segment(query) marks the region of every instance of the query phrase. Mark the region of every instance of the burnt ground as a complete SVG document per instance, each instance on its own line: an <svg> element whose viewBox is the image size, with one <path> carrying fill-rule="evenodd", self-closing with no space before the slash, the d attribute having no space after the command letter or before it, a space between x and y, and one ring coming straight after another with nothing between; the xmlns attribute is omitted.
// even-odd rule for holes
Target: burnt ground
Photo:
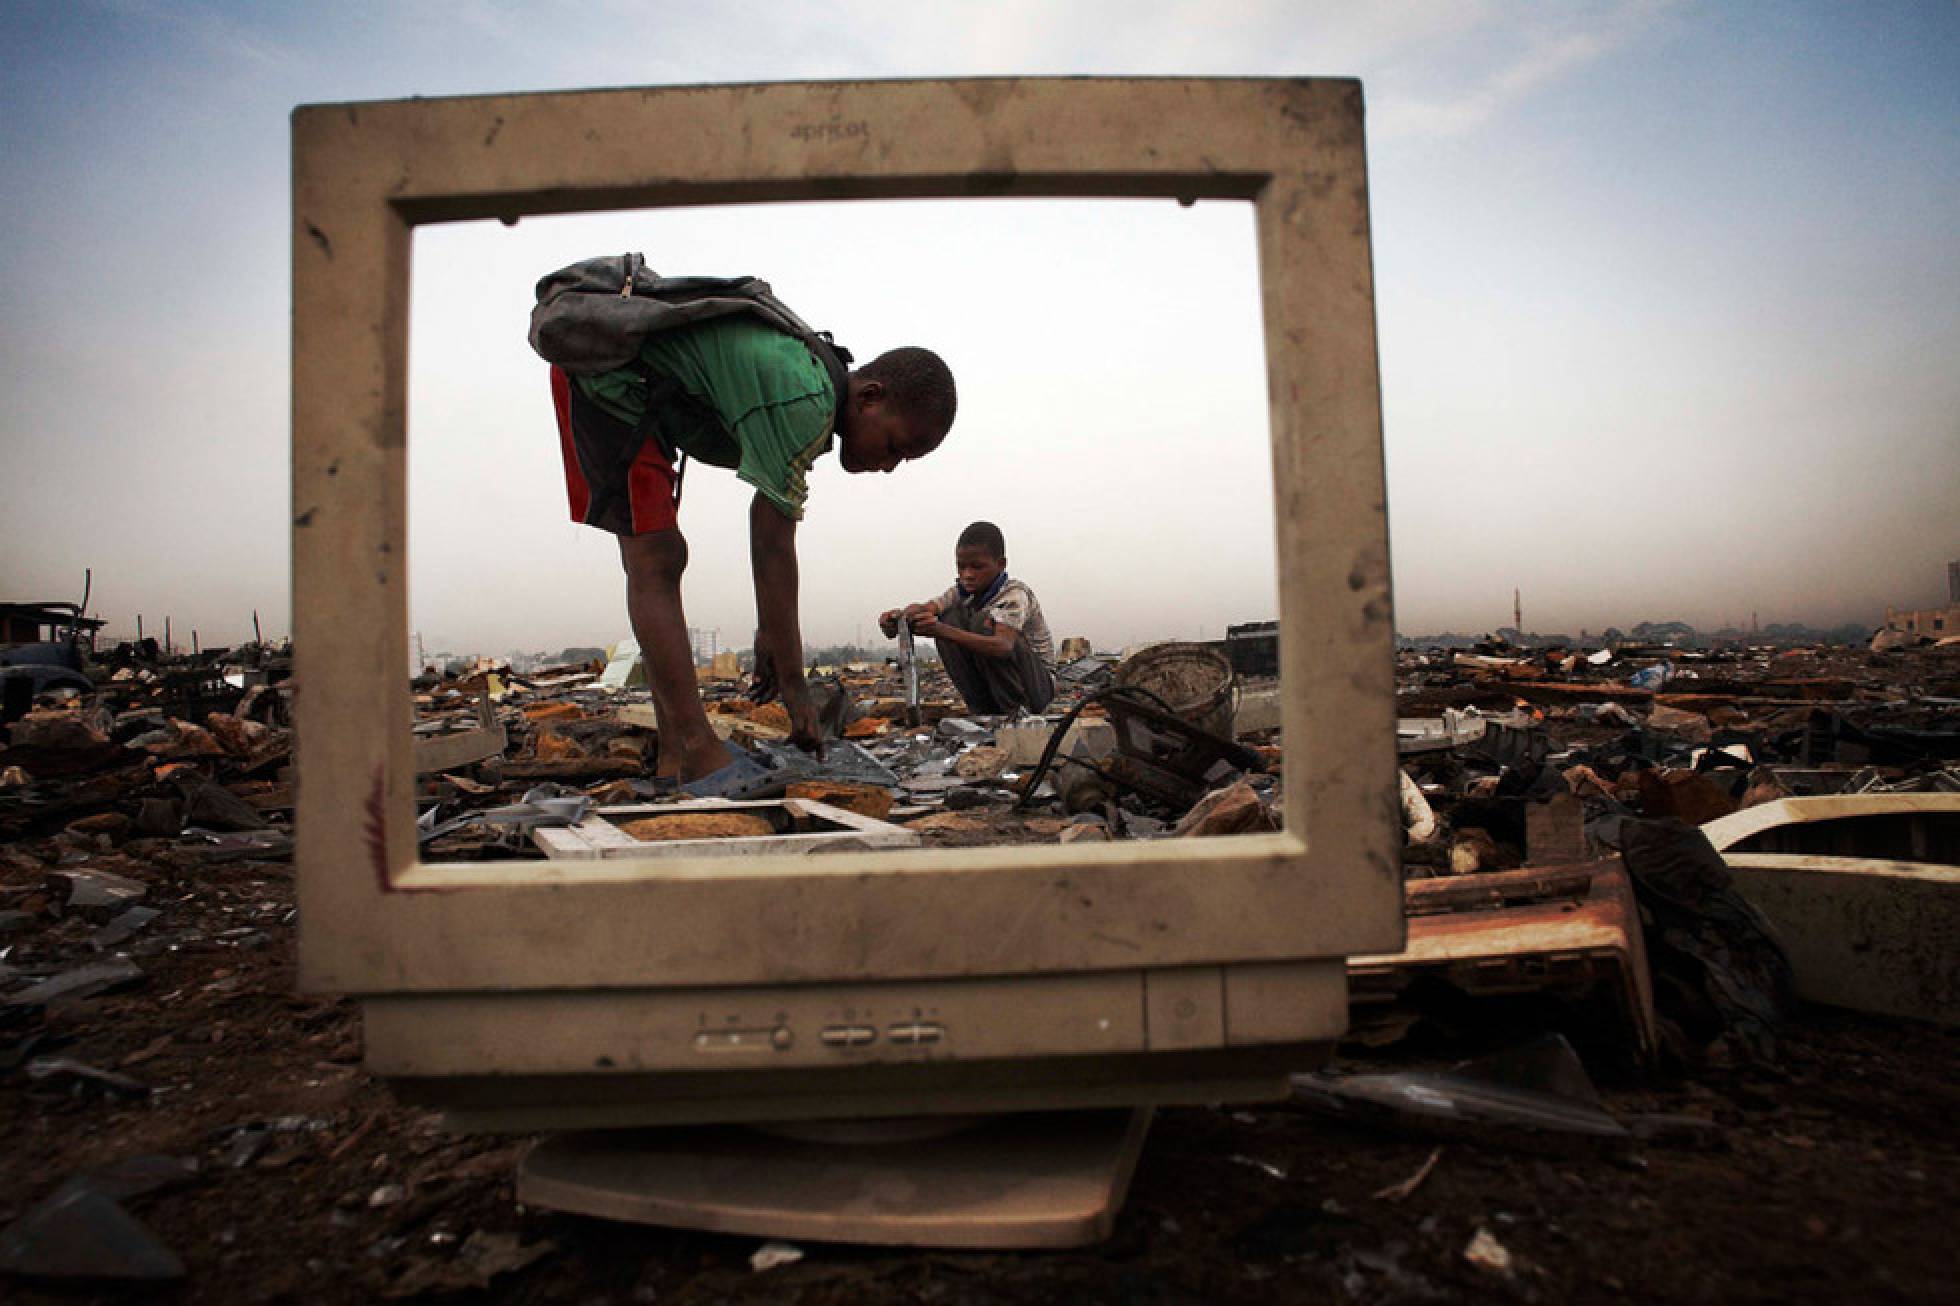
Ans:
<svg viewBox="0 0 1960 1306"><path fill-rule="evenodd" d="M1419 1171L1433 1151L1429 1140L1362 1132L1276 1105L1160 1112L1114 1236L1092 1250L1041 1254L952 1254L805 1245L803 1261L760 1274L749 1268L758 1240L625 1226L516 1207L509 1178L523 1140L447 1137L431 1114L401 1105L359 1068L359 1016L353 1004L294 995L291 870L281 863L146 861L133 843L121 871L146 882L160 915L129 950L146 975L136 985L0 1025L0 1110L8 1142L0 1162L0 1222L11 1221L72 1173L149 1152L196 1160L194 1180L125 1204L186 1262L184 1281L154 1289L9 1281L10 1301L352 1302L450 1292L518 1302L905 1301L1529 1300L1955 1301L1953 1217L1960 1195L1960 1032L1812 1010L1786 1032L1774 1063L1601 1087L1614 1112L1682 1112L1719 1122L1718 1147L1645 1145L1631 1154L1536 1155L1453 1141L1409 1197L1377 1196ZM141 1099L62 1076L29 1078L28 1055L118 1070L151 1088ZM102 913L72 912L44 930L39 947L83 950ZM1514 1257L1512 1278L1470 1264L1463 1251L1484 1228ZM27 870L18 847L8 873L16 884Z"/></svg>
<svg viewBox="0 0 1960 1306"><path fill-rule="evenodd" d="M0 1230L75 1176L144 1157L178 1158L195 1172L122 1201L184 1264L182 1280L150 1287L0 1278L5 1301L349 1302L470 1295L524 1303L1192 1300L1959 1301L1950 1232L1960 1197L1960 1031L1809 1009L1788 1025L1769 1061L1676 1065L1648 1079L1601 1083L1605 1105L1623 1118L1659 1112L1712 1123L1629 1151L1526 1152L1366 1131L1278 1105L1161 1111L1112 1238L1092 1249L1050 1254L961 1254L804 1245L802 1261L759 1273L750 1268L759 1240L626 1226L516 1207L510 1177L527 1139L452 1137L362 1072L358 1008L295 993L291 865L275 858L284 834L252 813L290 807L278 692L255 691L196 730L176 701L202 672L167 667L104 684L120 709L113 721L58 711L0 761L0 1047ZM1698 822L1805 782L1894 783L1950 762L1960 653L1940 649L1887 657L1846 651L1678 656L1698 669L1668 695L1627 688L1627 658L1597 673L1582 659L1403 655L1401 714L1434 716L1447 707L1530 708L1561 750L1567 785L1589 803ZM639 747L601 756L625 727L552 699L577 690L543 689L505 711L516 763L586 783L640 766ZM1491 803L1522 770L1477 776L1452 757L1423 771L1447 832L1410 864L1441 873L1480 820L1492 823L1478 867L1506 869L1525 855ZM1521 1032L1476 1016L1348 1065L1440 1064ZM1066 818L1009 819L997 811L935 814L929 843L1052 840ZM120 953L141 970L115 988L42 1006L20 1000L35 982ZM1740 740L1768 763L1719 783L1694 771L1684 728ZM443 683L422 708L475 722L473 682ZM462 790L477 804L514 800L531 781L512 768ZM1478 1234L1509 1253L1508 1274L1465 1257ZM132 894L155 916L116 936ZM190 825L243 832L217 844L188 834ZM573 719L546 756L546 717ZM1635 715L1609 724L1602 704L1631 704ZM897 702L877 676L855 689ZM88 1264L106 1263L110 1248L82 1245Z"/></svg>

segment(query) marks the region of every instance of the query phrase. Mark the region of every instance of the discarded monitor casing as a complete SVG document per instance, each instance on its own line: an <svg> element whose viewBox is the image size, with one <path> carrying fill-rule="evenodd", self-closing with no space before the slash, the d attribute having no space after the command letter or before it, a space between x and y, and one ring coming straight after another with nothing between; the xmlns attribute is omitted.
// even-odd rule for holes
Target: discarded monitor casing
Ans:
<svg viewBox="0 0 1960 1306"><path fill-rule="evenodd" d="M1352 80L986 79L659 88L302 107L294 113L293 552L299 731L300 983L363 998L369 1067L466 1127L522 1128L857 1116L1246 1099L1280 1095L1285 1072L1311 1064L1346 1026L1345 954L1393 952L1403 945L1389 569L1361 90ZM780 857L426 866L417 857L407 661L406 387L412 229L422 223L692 204L969 195L1247 200L1255 204L1271 414L1285 731L1285 832L1232 838ZM540 367L539 439L552 438ZM1098 307L1087 294L1074 310L1093 327Z"/></svg>

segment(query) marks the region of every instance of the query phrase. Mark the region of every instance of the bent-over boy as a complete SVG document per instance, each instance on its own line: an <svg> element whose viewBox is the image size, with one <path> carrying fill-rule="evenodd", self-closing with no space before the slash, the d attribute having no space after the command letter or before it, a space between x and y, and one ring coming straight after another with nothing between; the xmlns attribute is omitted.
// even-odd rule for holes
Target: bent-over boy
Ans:
<svg viewBox="0 0 1960 1306"><path fill-rule="evenodd" d="M887 638L896 636L900 619L908 619L915 634L934 637L943 666L973 715L1004 714L1022 707L1033 713L1044 710L1054 695L1054 655L1052 639L1037 598L1025 583L1007 576L1003 534L995 524L981 520L968 526L958 538L955 555L957 578L953 586L934 599L881 613L880 626Z"/></svg>
<svg viewBox="0 0 1960 1306"><path fill-rule="evenodd" d="M792 741L809 751L821 749L819 723L802 665L795 529L804 512L807 470L837 439L840 463L848 473L888 472L937 448L952 424L957 403L953 376L938 355L919 347L895 348L848 374L843 394L822 362L799 340L749 315L730 315L647 336L633 367L575 377L554 366L551 375L572 519L618 535L630 622L648 670L661 739L657 773L675 776L692 792L713 792L745 764L715 736L702 707L680 590L689 551L677 519L677 455L733 471L756 490L749 512L751 558L757 609L756 696L780 695L790 718Z"/></svg>

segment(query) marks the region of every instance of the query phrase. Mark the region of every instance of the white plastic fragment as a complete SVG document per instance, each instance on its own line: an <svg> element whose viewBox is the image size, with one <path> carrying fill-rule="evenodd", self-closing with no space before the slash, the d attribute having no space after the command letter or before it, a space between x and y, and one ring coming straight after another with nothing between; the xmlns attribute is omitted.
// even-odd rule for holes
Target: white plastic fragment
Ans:
<svg viewBox="0 0 1960 1306"><path fill-rule="evenodd" d="M1228 1158L1231 1162L1261 1171L1273 1179L1283 1181L1289 1177L1287 1171L1278 1165L1253 1157L1241 1154L1234 1154Z"/></svg>
<svg viewBox="0 0 1960 1306"><path fill-rule="evenodd" d="M754 1272L761 1273L783 1266L793 1264L803 1259L804 1253L801 1248L789 1243L780 1241L770 1241L757 1248L750 1258L751 1267Z"/></svg>
<svg viewBox="0 0 1960 1306"><path fill-rule="evenodd" d="M1400 775L1400 797L1406 837L1411 845L1428 843L1436 834L1437 824L1432 807L1415 782L1404 770Z"/></svg>
<svg viewBox="0 0 1960 1306"><path fill-rule="evenodd" d="M1478 1268L1509 1279L1514 1273L1514 1258L1510 1252L1487 1228L1479 1227L1466 1247L1463 1254L1466 1261Z"/></svg>

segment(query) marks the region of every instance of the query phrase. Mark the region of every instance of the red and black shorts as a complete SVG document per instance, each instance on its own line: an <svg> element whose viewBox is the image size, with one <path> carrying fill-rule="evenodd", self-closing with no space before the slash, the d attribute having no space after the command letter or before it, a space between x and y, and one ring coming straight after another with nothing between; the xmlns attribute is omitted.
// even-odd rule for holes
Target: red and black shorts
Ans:
<svg viewBox="0 0 1960 1306"><path fill-rule="evenodd" d="M563 370L555 366L550 369L550 382L560 436L571 519L625 537L676 528L678 481L675 468L655 437L608 413L571 384Z"/></svg>

